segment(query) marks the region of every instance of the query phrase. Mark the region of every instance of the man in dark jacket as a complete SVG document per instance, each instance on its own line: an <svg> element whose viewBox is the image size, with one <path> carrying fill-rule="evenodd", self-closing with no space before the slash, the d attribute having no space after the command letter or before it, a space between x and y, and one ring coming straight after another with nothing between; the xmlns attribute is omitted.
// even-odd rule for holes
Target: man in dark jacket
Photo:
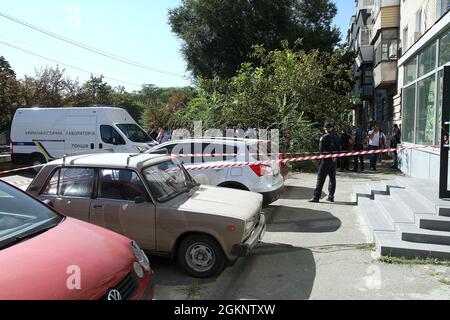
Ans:
<svg viewBox="0 0 450 320"><path fill-rule="evenodd" d="M401 133L398 125L396 123L393 127L391 134L390 147L390 148L395 149L397 149L399 144L401 144ZM392 167L391 165L391 169L398 170L398 152L394 152L394 162Z"/></svg>
<svg viewBox="0 0 450 320"><path fill-rule="evenodd" d="M355 127L352 133L352 138L353 150L356 152L360 152L364 150L364 145L366 141L366 136L364 132L362 131L360 126L358 125L359 126ZM354 159L354 166L353 170L354 172L358 172L358 162L360 162L361 167L361 171L364 171L365 168L364 163L364 157L365 156L361 155L359 156L355 156Z"/></svg>
<svg viewBox="0 0 450 320"><path fill-rule="evenodd" d="M327 177L328 175L330 179L329 188L328 202L334 202L334 197L336 189L336 159L335 158L331 159L322 159L318 175L317 183L313 198L308 202L316 203L320 202L322 191ZM339 139L334 132L334 127L331 123L326 123L324 127L326 134L321 138L320 143L320 151L321 155L333 154L339 150Z"/></svg>
<svg viewBox="0 0 450 320"><path fill-rule="evenodd" d="M347 153L351 152L352 137L348 134L348 132L346 128L345 128L341 130L341 137L340 142L341 152L346 153ZM344 173L344 170L350 171L349 167L350 159L347 157L345 157L340 159L341 166L340 167L340 171Z"/></svg>

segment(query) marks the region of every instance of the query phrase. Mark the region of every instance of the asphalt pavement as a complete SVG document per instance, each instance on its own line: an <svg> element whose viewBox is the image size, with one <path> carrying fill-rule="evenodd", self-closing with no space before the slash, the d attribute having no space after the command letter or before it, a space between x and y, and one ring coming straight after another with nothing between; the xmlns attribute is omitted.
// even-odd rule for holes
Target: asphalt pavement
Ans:
<svg viewBox="0 0 450 320"><path fill-rule="evenodd" d="M388 300L403 299L450 299L450 268L430 265L390 265L380 262L371 250L372 238L351 196L353 184L392 179L397 173L384 169L388 173L340 173L338 179L338 187L335 204L326 203L314 204L307 203L312 196L316 178L316 174L291 174L282 198L265 210L268 218L268 228L263 242L248 257L240 259L216 278L204 280L193 279L183 274L176 264L161 258L152 258L152 265L156 272L156 299L165 299L249 300L259 299L266 300L343 299L360 300L383 299Z"/></svg>
<svg viewBox="0 0 450 320"><path fill-rule="evenodd" d="M324 299L339 300L343 299L360 300L383 299L387 300L406 299L450 299L450 267L427 265L391 265L380 262L371 250L372 237L355 203L352 203L352 185L373 181L392 180L397 174L383 167L382 172L372 173L339 173L336 200L334 204L327 203L313 204L308 202L312 195L316 180L316 174L291 174L281 199L265 209L268 220L267 232L263 240L248 257L240 259L216 278L201 280L192 278L184 274L177 264L166 259L150 256L156 279L156 298L162 300L182 299L231 300L287 300ZM29 182L32 176L29 172L1 179L18 184Z"/></svg>

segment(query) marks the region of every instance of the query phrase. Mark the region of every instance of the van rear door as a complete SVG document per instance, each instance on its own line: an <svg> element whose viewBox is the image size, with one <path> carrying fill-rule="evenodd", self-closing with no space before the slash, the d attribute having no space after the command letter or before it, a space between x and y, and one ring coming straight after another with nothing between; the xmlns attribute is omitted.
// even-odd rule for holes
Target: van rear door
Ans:
<svg viewBox="0 0 450 320"><path fill-rule="evenodd" d="M91 114L76 114L75 112L71 112L66 115L65 122L66 133L65 150L65 154L70 154L88 152L95 149L99 149L99 144L97 131L97 116L96 112Z"/></svg>

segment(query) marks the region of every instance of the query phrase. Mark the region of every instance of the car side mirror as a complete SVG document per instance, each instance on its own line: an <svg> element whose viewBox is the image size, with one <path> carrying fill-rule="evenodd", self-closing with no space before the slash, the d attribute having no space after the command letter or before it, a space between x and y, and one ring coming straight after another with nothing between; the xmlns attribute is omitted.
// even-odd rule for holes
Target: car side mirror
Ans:
<svg viewBox="0 0 450 320"><path fill-rule="evenodd" d="M140 196L139 196L135 198L135 204L142 204L146 202L146 199L144 197Z"/></svg>

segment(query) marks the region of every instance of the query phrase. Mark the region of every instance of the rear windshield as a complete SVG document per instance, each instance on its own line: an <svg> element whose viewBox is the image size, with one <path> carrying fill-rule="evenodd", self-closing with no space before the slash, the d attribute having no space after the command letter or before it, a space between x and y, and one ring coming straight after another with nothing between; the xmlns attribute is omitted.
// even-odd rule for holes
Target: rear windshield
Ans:
<svg viewBox="0 0 450 320"><path fill-rule="evenodd" d="M128 139L133 142L138 143L148 143L153 142L153 139L144 131L137 125L135 124L118 124L117 126Z"/></svg>

